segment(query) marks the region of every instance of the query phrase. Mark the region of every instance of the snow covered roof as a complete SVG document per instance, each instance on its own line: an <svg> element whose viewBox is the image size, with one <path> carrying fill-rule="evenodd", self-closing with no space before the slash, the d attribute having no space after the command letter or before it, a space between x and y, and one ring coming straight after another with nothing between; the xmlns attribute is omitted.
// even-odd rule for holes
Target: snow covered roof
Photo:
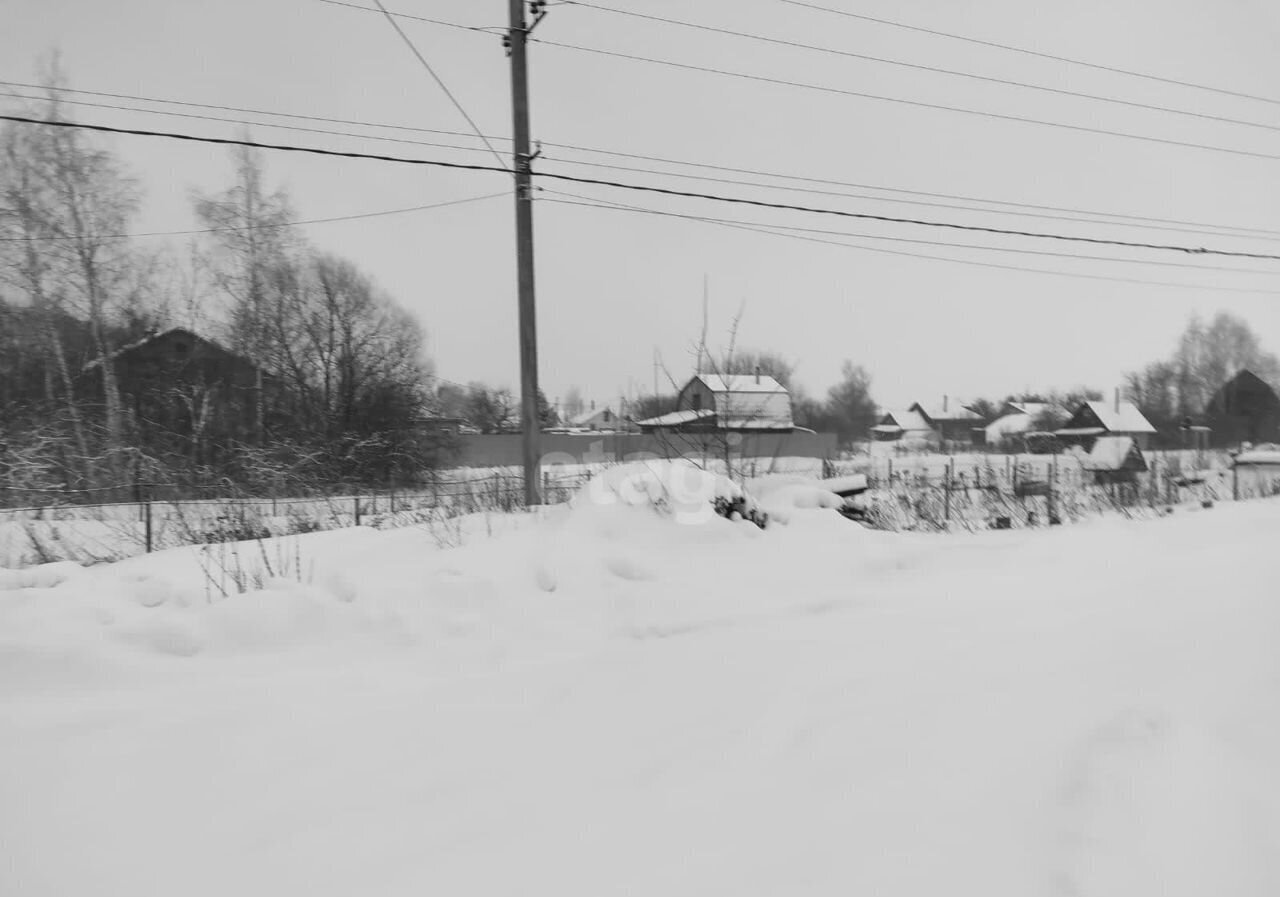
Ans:
<svg viewBox="0 0 1280 897"><path fill-rule="evenodd" d="M1156 433L1155 428L1132 402L1120 402L1117 409L1116 404L1100 401L1091 401L1086 403L1089 408L1108 431L1119 433Z"/></svg>
<svg viewBox="0 0 1280 897"><path fill-rule="evenodd" d="M889 411L881 418L881 424L874 428L881 432L892 432L891 426L895 425L905 431L925 431L931 429L930 425L914 406L910 409Z"/></svg>
<svg viewBox="0 0 1280 897"><path fill-rule="evenodd" d="M1234 466L1280 466L1280 446L1268 445L1242 452L1234 458Z"/></svg>
<svg viewBox="0 0 1280 897"><path fill-rule="evenodd" d="M688 410L671 412L651 418L637 421L637 425L643 427L669 427L682 425L714 416L715 412L709 409L695 410Z"/></svg>
<svg viewBox="0 0 1280 897"><path fill-rule="evenodd" d="M700 380L713 392L725 392L786 393L787 389L771 376L750 374L726 375L699 373L694 378Z"/></svg>
<svg viewBox="0 0 1280 897"><path fill-rule="evenodd" d="M912 405L910 409L924 414L930 421L945 421L982 420L982 416L970 409L964 401L952 397L943 402L931 403L927 404L918 402Z"/></svg>
<svg viewBox="0 0 1280 897"><path fill-rule="evenodd" d="M998 418L985 427L988 442L997 442L1003 437L1021 434L1031 430L1040 412L1017 410L1012 413L1006 414Z"/></svg>
<svg viewBox="0 0 1280 897"><path fill-rule="evenodd" d="M606 406L598 409L588 409L570 418L566 425L572 427L583 427L588 426L598 419L604 420L606 419L611 420L617 418L611 407Z"/></svg>
<svg viewBox="0 0 1280 897"><path fill-rule="evenodd" d="M1117 471L1125 469L1147 470L1147 465L1131 436L1102 436L1096 440L1090 451L1081 457L1081 467L1086 470L1095 471Z"/></svg>

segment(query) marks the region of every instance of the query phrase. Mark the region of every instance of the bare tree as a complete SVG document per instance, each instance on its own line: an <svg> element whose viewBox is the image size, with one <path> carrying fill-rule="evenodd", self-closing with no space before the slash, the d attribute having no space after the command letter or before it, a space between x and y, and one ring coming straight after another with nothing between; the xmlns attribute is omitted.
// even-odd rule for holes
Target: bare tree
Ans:
<svg viewBox="0 0 1280 897"><path fill-rule="evenodd" d="M268 292L269 272L281 266L291 241L287 224L292 220L292 213L288 199L281 191L268 192L265 181L264 165L259 151L249 147L237 147L231 151L236 174L233 186L214 196L194 195L194 205L197 216L205 226L212 229L214 281L229 300L229 340L232 347L254 360L259 372L255 390L255 432L259 443L265 438L263 368L267 363L267 322L278 317L278 309L269 308L269 299L280 294Z"/></svg>

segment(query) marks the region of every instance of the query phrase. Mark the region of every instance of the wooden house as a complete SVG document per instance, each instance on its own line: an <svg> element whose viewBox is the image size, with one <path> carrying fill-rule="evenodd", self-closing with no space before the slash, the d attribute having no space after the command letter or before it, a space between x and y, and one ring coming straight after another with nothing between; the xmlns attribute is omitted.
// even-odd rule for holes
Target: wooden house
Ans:
<svg viewBox="0 0 1280 897"><path fill-rule="evenodd" d="M698 431L765 431L788 432L794 429L790 393L775 378L765 375L724 375L700 373L691 378L678 394L674 412L635 422L644 431L667 430Z"/></svg>
<svg viewBox="0 0 1280 897"><path fill-rule="evenodd" d="M1099 484L1136 483L1137 474L1147 472L1149 468L1145 458L1134 437L1130 436L1100 436L1093 440L1092 446L1080 459L1082 470L1093 474L1094 481Z"/></svg>
<svg viewBox="0 0 1280 897"><path fill-rule="evenodd" d="M899 409L885 412L871 429L872 439L879 442L892 442L904 448L918 448L935 447L939 444L937 435L926 419L918 411L910 409Z"/></svg>
<svg viewBox="0 0 1280 897"><path fill-rule="evenodd" d="M101 399L103 364L110 364L116 380L123 410L145 444L161 444L188 454L198 462L207 460L205 452L212 442L251 441L258 435L259 404L263 402L262 390L270 385L271 378L261 373L252 361L186 329L176 328L148 335L84 366L77 386L87 398Z"/></svg>
<svg viewBox="0 0 1280 897"><path fill-rule="evenodd" d="M1054 432L1065 445L1077 445L1089 451L1097 439L1106 436L1130 436L1139 450L1147 449L1156 429L1133 403L1118 400L1113 403L1090 401L1081 404L1063 427Z"/></svg>
<svg viewBox="0 0 1280 897"><path fill-rule="evenodd" d="M1223 447L1234 447L1246 443L1280 442L1280 396L1263 380L1248 370L1242 370L1220 387L1206 406L1204 416L1211 432L1210 439L1212 445Z"/></svg>

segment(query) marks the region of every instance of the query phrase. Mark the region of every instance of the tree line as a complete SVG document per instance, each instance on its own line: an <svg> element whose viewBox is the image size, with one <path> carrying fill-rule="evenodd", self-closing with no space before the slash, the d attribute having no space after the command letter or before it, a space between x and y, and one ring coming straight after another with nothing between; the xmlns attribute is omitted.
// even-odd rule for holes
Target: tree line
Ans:
<svg viewBox="0 0 1280 897"><path fill-rule="evenodd" d="M87 489L137 481L195 485L233 481L247 487L333 482L388 482L432 464L448 446L405 425L426 413L433 400L423 327L352 261L312 245L288 225L295 220L288 195L268 186L262 160L250 147L232 150L233 174L225 190L191 200L203 233L180 250L172 245L150 250L122 237L137 229L141 187L118 156L82 131L8 123L0 132L0 477L13 487ZM253 365L258 383L237 393L212 378L170 383L144 409L126 393L117 363L93 363L173 325L186 327ZM51 120L68 120L55 90L32 112ZM251 422L238 430L220 424L235 418Z"/></svg>

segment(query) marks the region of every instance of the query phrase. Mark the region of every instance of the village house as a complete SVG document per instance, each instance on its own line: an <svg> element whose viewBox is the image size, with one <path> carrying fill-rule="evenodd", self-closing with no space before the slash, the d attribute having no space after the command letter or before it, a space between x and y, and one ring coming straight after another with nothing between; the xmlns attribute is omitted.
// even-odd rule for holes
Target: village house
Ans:
<svg viewBox="0 0 1280 897"><path fill-rule="evenodd" d="M189 454L195 461L204 461L209 443L233 440L250 441L257 433L263 376L252 362L187 329L175 328L146 336L109 354L106 358L114 374L124 413L145 441L161 441ZM104 359L97 358L84 366L77 385L83 395L101 400Z"/></svg>
<svg viewBox="0 0 1280 897"><path fill-rule="evenodd" d="M874 440L897 442L903 447L926 447L968 446L974 443L974 429L980 429L985 422L982 415L974 411L963 401L944 396L940 403L914 403L904 410L886 412L872 429L872 435Z"/></svg>
<svg viewBox="0 0 1280 897"><path fill-rule="evenodd" d="M1135 483L1137 474L1148 472L1148 464L1134 437L1130 436L1109 435L1097 437L1088 451L1081 454L1080 461L1082 470L1093 474L1095 484Z"/></svg>
<svg viewBox="0 0 1280 897"><path fill-rule="evenodd" d="M1118 395L1114 402L1088 401L1081 404L1062 428L1054 433L1065 446L1081 446L1088 452L1100 436L1131 436L1139 451L1148 449L1156 429L1133 403L1120 401Z"/></svg>
<svg viewBox="0 0 1280 897"><path fill-rule="evenodd" d="M623 421L613 408L607 405L597 410L593 401L590 407L562 424L562 429L573 431L614 431L622 428Z"/></svg>
<svg viewBox="0 0 1280 897"><path fill-rule="evenodd" d="M668 430L689 431L764 431L787 432L795 429L789 391L773 377L760 374L723 375L698 373L679 391L674 412L635 422L644 431Z"/></svg>
<svg viewBox="0 0 1280 897"><path fill-rule="evenodd" d="M983 439L986 445L993 448L1009 448L1022 449L1028 433L1035 432L1038 428L1038 422L1042 421L1048 413L1056 411L1058 407L1049 403L1035 402L1005 402L994 420L983 428ZM1063 411L1062 418L1067 417Z"/></svg>
<svg viewBox="0 0 1280 897"><path fill-rule="evenodd" d="M1280 442L1280 398L1266 382L1248 370L1242 370L1219 388L1205 408L1205 420L1211 431L1211 444L1222 447L1236 447L1244 443Z"/></svg>
<svg viewBox="0 0 1280 897"><path fill-rule="evenodd" d="M899 409L887 411L871 429L872 439L878 442L891 442L902 448L921 449L937 445L937 435L922 415L915 410Z"/></svg>

